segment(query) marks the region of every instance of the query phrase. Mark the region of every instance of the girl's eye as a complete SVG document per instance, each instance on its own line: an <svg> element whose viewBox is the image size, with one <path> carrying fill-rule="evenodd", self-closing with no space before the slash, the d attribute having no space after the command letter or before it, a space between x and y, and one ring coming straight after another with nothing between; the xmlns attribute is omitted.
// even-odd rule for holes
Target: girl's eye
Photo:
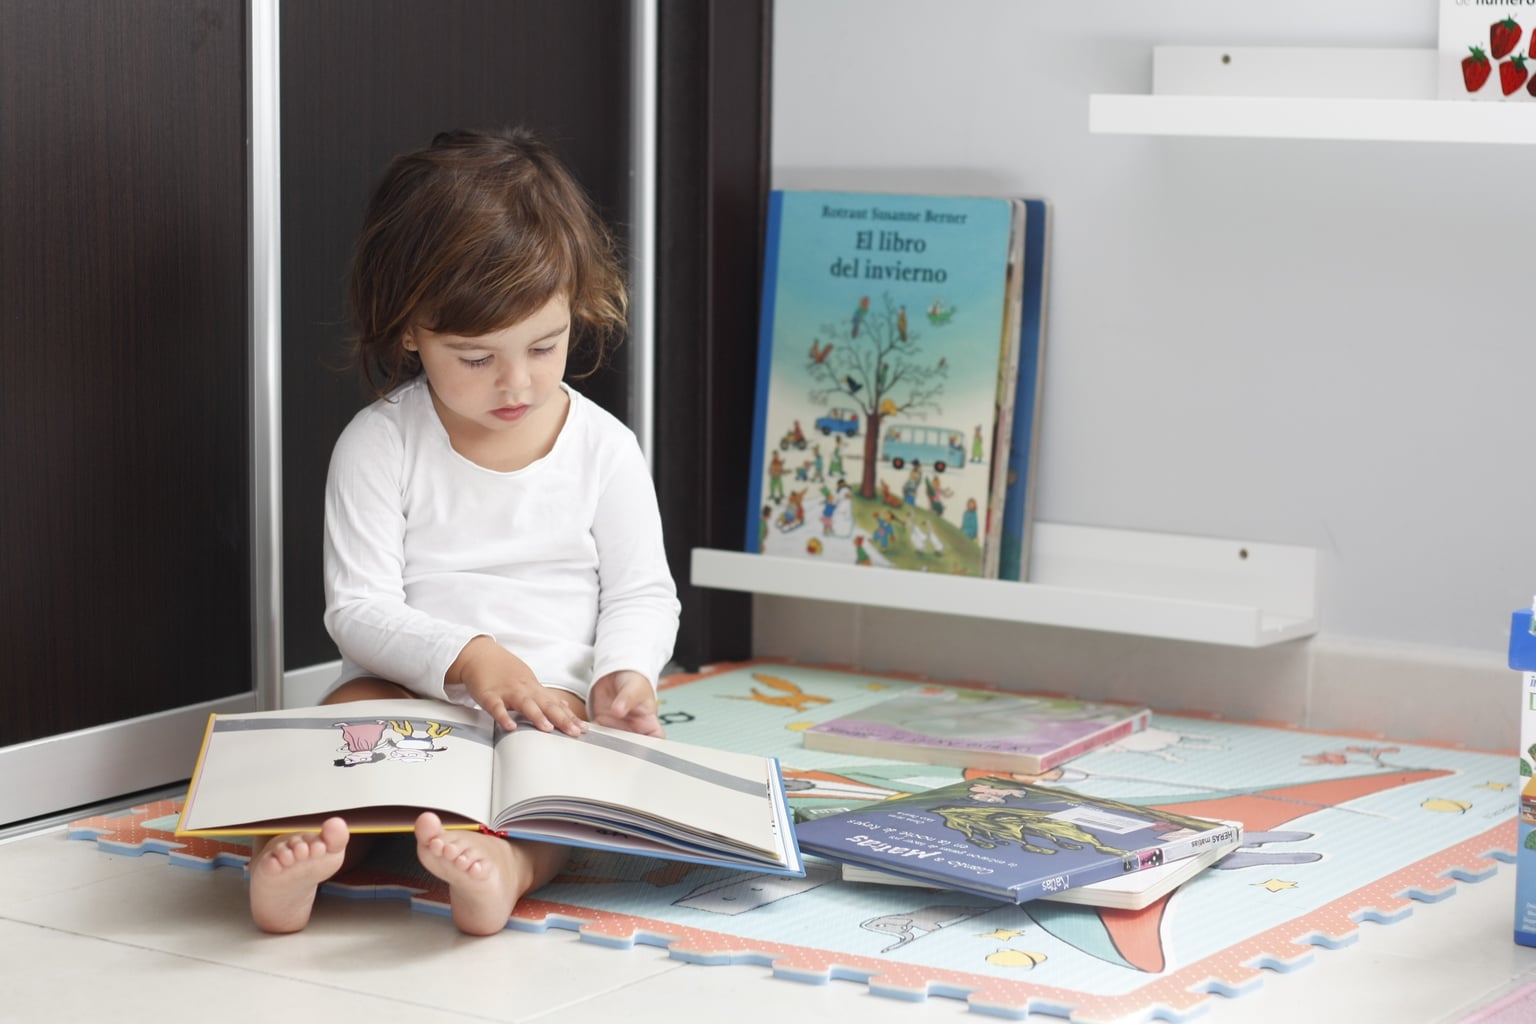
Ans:
<svg viewBox="0 0 1536 1024"><path fill-rule="evenodd" d="M558 346L553 344L548 346L535 348L530 350L532 354L541 356L550 354L555 351Z"/></svg>
<svg viewBox="0 0 1536 1024"><path fill-rule="evenodd" d="M461 361L467 366L474 368L482 367L489 364L491 360L491 356L487 355L476 359L462 359Z"/></svg>

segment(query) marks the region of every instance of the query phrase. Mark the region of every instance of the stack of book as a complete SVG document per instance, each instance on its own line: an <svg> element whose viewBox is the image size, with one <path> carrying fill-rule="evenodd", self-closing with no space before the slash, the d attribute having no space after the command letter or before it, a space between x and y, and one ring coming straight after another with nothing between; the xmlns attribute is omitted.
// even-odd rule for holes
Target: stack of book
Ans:
<svg viewBox="0 0 1536 1024"><path fill-rule="evenodd" d="M1027 576L1040 408L1050 205L1041 199L776 190L769 198L746 550L775 556L1018 580Z"/></svg>
<svg viewBox="0 0 1536 1024"><path fill-rule="evenodd" d="M802 734L808 749L958 766L1001 774L969 778L948 786L802 822L795 828L801 849L841 863L844 880L950 889L1018 903L1036 899L1138 910L1180 886L1242 843L1242 826L1118 802L1038 783L1037 777L1081 755L1148 727L1149 709L1065 698L932 687L902 694L812 726Z"/></svg>

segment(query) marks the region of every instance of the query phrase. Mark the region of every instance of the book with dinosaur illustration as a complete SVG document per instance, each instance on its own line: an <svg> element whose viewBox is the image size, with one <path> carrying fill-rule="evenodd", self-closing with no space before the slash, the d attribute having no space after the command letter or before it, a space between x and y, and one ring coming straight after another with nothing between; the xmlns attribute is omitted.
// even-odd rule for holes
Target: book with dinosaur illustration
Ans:
<svg viewBox="0 0 1536 1024"><path fill-rule="evenodd" d="M1230 847L1213 847L1196 855L1095 883L1083 885L1039 897L1043 901L1124 910L1138 910L1147 907L1198 875L1230 852ZM843 881L873 884L934 887L884 872L849 864L842 864Z"/></svg>
<svg viewBox="0 0 1536 1024"><path fill-rule="evenodd" d="M407 699L210 716L176 834L189 836L248 835L317 830L324 818L340 814L354 832L408 832L422 810L433 810L452 828L486 828L510 836L767 873L803 875L777 759L671 741L592 725L580 738L527 725L505 732L479 709Z"/></svg>
<svg viewBox="0 0 1536 1024"><path fill-rule="evenodd" d="M801 851L842 863L885 872L919 883L1019 904L1217 850L1229 851L1242 844L1242 826L999 777L980 777L802 822L795 827Z"/></svg>
<svg viewBox="0 0 1536 1024"><path fill-rule="evenodd" d="M776 190L769 197L746 542L748 552L831 563L984 576L987 544L1000 536L993 481L1003 479L1012 431L997 430L1015 395L1027 207L1021 200L1006 198Z"/></svg>
<svg viewBox="0 0 1536 1024"><path fill-rule="evenodd" d="M802 731L802 744L808 749L1014 773L1039 774L1094 749L1146 728L1151 716L1150 708L1069 698L934 687L927 687L872 703L866 707L814 725Z"/></svg>

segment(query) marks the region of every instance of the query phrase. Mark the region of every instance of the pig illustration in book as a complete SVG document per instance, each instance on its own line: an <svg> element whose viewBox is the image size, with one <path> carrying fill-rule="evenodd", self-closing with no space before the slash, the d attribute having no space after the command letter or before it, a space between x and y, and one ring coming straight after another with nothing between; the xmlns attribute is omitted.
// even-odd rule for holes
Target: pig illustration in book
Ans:
<svg viewBox="0 0 1536 1024"><path fill-rule="evenodd" d="M423 761L447 748L440 745L441 739L452 733L452 727L430 721L417 725L408 720L397 721L371 720L372 721L334 723L342 732L343 746L338 748L343 756L332 761L336 767L349 767L380 762L387 758L399 761ZM386 727L396 735L386 737Z"/></svg>
<svg viewBox="0 0 1536 1024"><path fill-rule="evenodd" d="M385 753L376 749L381 743L387 723L382 720L364 722L339 722L334 724L341 729L343 744L339 749L343 756L334 761L335 766L346 767L383 760Z"/></svg>

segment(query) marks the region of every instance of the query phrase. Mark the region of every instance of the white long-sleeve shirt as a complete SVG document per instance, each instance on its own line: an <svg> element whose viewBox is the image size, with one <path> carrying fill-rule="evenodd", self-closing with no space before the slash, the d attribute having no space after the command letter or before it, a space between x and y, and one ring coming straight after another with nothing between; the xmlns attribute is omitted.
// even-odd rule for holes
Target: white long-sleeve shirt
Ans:
<svg viewBox="0 0 1536 1024"><path fill-rule="evenodd" d="M324 555L326 626L344 658L340 682L366 674L393 681L421 695L473 705L463 686L445 687L445 673L469 640L487 634L528 664L541 683L587 697L592 682L610 672L625 668L642 673L655 685L675 642L680 608L664 552L658 503L646 463L634 434L610 413L568 388L570 410L550 453L521 470L501 473L476 465L455 452L433 406L426 380L419 377L357 413L335 444L326 487Z"/></svg>

